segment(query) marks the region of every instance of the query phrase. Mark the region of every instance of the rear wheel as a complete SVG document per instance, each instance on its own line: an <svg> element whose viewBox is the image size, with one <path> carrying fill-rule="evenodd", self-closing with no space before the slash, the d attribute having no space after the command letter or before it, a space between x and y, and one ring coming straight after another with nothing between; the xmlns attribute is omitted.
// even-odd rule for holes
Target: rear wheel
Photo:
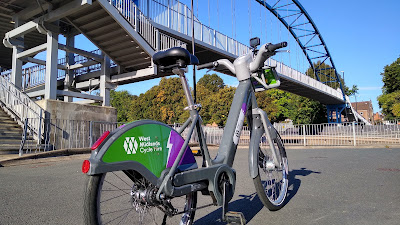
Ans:
<svg viewBox="0 0 400 225"><path fill-rule="evenodd" d="M172 198L167 198L160 202L156 198L157 188L151 183L139 174L132 171L115 171L107 173L101 174L88 177L87 185L85 193L84 212L85 224L174 224L189 225L193 223L196 208L197 196L196 192L184 196Z"/></svg>
<svg viewBox="0 0 400 225"><path fill-rule="evenodd" d="M285 150L280 137L277 134L277 138L273 140L273 144L279 152L276 156L280 158L280 165L276 165L273 160L273 154L268 142L265 131L261 138L259 143L258 158L258 169L259 175L253 179L255 186L257 192L259 197L262 202L269 210L273 211L278 210L284 206L285 198L287 193L288 185L288 162Z"/></svg>

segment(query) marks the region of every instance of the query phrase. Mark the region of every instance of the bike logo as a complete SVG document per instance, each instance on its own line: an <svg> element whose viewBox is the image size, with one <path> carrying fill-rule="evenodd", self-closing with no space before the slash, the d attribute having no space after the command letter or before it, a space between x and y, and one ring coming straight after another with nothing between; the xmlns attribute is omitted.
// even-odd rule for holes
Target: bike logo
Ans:
<svg viewBox="0 0 400 225"><path fill-rule="evenodd" d="M136 137L126 137L124 143L124 148L127 154L136 154L136 152L138 148L138 144L135 138Z"/></svg>

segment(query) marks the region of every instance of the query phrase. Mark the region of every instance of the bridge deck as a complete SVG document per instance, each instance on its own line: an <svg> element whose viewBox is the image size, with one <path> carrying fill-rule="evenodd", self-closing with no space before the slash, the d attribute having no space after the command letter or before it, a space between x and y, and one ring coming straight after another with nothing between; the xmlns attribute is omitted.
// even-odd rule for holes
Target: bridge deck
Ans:
<svg viewBox="0 0 400 225"><path fill-rule="evenodd" d="M190 11L187 7L183 6L184 11L177 11L172 8L166 8L157 13L153 13L153 17L142 13L132 0L117 1L95 0L92 5L72 10L60 19L71 25L77 30L84 35L103 52L122 68L123 73L111 75L111 82L119 84L130 83L150 79L156 77L170 75L160 73L153 68L150 57L157 51L174 46L184 46L190 50L191 32L190 26L191 22ZM195 23L196 55L202 64L224 58L233 60L240 55L245 54L250 50L247 46L196 21ZM320 101L325 104L341 104L345 102L341 93L281 63L271 60L266 64L277 65L277 70L281 75L281 85L280 89ZM161 20L163 13L175 18L180 18L178 22L174 24ZM99 76L86 75L87 79L82 77L80 82L87 82L90 78L99 80ZM78 0L59 0L61 7L71 2L75 2ZM24 1L16 1L23 8L29 8L29 3L24 5Z"/></svg>

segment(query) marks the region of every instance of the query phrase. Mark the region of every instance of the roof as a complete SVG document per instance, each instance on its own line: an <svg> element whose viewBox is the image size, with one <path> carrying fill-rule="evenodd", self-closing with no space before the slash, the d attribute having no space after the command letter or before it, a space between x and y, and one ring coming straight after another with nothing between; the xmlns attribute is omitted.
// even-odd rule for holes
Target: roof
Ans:
<svg viewBox="0 0 400 225"><path fill-rule="evenodd" d="M360 102L355 102L351 103L352 107L357 110L370 110L374 111L373 110L372 102L370 101L364 101Z"/></svg>

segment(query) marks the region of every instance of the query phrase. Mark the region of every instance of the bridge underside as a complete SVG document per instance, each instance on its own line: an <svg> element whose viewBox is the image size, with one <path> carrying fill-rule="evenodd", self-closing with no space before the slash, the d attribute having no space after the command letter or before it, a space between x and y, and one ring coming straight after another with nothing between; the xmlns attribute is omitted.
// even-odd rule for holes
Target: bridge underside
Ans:
<svg viewBox="0 0 400 225"><path fill-rule="evenodd" d="M191 51L191 33L189 27L190 14L186 6L182 26L176 27L172 24L164 24L155 18L146 17L132 1L127 5L117 5L118 1L96 0L67 0L39 1L43 4L39 7L35 1L13 0L6 0L1 2L0 13L0 34L9 47L0 46L1 53L0 64L2 68L12 68L15 73L7 74L15 84L33 98L40 96L51 99L64 99L64 101L72 101L72 97L86 99L109 105L109 91L116 86L171 75L159 72L150 60L155 52L175 46L182 46ZM196 22L199 31L195 31L196 45L195 44L196 55L201 63L206 63L225 58L232 61L239 56L249 52L249 47L200 23ZM287 91L319 101L324 104L343 104L344 100L341 93L301 73L273 60L277 66L277 70L281 75L281 85L279 89ZM83 34L101 50L90 52L75 48L74 35ZM36 53L47 50L46 60L39 60L34 58ZM35 68L22 69L22 63L29 62L38 64ZM63 35L68 39L65 45L58 43L58 33ZM66 58L57 60L57 53L59 49L66 52ZM95 89L100 89L100 96L94 96L89 93Z"/></svg>

